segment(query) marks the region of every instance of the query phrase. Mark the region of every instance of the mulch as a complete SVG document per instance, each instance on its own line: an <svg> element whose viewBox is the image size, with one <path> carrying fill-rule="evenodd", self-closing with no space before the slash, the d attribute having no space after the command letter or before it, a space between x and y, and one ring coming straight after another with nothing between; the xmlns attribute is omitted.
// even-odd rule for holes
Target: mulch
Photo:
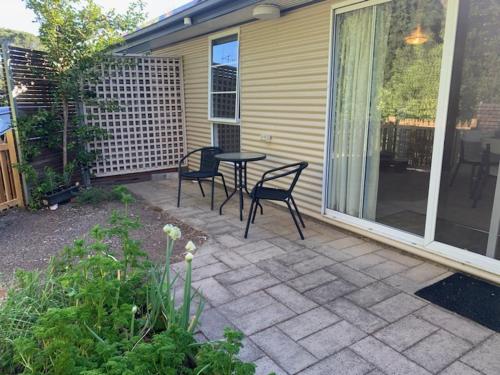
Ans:
<svg viewBox="0 0 500 375"><path fill-rule="evenodd" d="M78 238L89 239L88 231L97 224L105 226L113 210L122 209L123 205L118 202L104 202L97 205L81 205L73 202L60 206L55 212L45 209L35 212L19 209L10 210L0 214L0 284L6 284L13 276L15 269L37 270L46 266L51 257L55 255ZM182 260L185 252L184 248L187 241L191 240L199 247L206 239L206 235L183 222L176 219L170 215L148 205L143 200L138 200L129 206L129 211L132 216L140 218L142 225L141 229L132 231L132 237L141 241L144 250L152 261L163 263L165 255L166 237L162 230L163 226L168 223L177 225L181 229L182 237L175 245L173 256L173 262ZM2 292L0 288L0 299Z"/></svg>

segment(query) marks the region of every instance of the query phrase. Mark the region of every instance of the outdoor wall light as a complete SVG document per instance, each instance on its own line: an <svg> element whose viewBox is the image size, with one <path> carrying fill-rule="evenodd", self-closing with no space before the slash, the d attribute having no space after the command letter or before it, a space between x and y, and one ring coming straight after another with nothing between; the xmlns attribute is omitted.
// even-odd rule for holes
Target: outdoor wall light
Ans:
<svg viewBox="0 0 500 375"><path fill-rule="evenodd" d="M275 19L280 17L280 9L278 6L270 4L260 4L253 8L253 17L260 20L268 20Z"/></svg>
<svg viewBox="0 0 500 375"><path fill-rule="evenodd" d="M184 25L189 26L193 25L192 24L192 20L191 17L184 17Z"/></svg>

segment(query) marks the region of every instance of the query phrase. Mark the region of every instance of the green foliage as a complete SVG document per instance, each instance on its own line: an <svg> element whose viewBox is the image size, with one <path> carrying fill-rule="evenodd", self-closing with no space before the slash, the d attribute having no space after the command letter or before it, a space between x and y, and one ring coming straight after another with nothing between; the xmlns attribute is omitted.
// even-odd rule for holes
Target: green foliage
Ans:
<svg viewBox="0 0 500 375"><path fill-rule="evenodd" d="M45 272L19 272L5 302L0 305L0 374L40 374L63 375L84 374L89 375L112 374L177 374L181 375L210 374L253 374L254 366L242 363L236 356L241 346L241 333L225 331L226 341L198 344L193 337L203 306L203 300L198 292L191 293L191 257L186 256L186 269L183 288L185 293L179 306L176 295L178 276L170 274L171 258L175 240L180 237L180 229L168 225L168 241L164 266L151 265L142 249L141 244L130 236L130 231L140 227L140 221L132 218L124 210L113 212L107 227L96 226L91 230L89 242L79 239L53 259ZM133 198L122 186L114 189L124 204L129 204ZM195 314L191 317L191 305L195 300L199 304Z"/></svg>
<svg viewBox="0 0 500 375"><path fill-rule="evenodd" d="M382 89L379 104L381 110L382 118L386 118L390 116L395 116L397 120L406 119L414 119L427 120L434 119L436 115L437 105L437 98L439 87L439 79L441 63L442 49L441 45L433 46L406 46L396 51L394 67L391 76Z"/></svg>
<svg viewBox="0 0 500 375"><path fill-rule="evenodd" d="M383 58L384 70L383 86L378 99L378 107L384 120L393 115L397 120L408 119L430 120L435 118L441 64L445 11L441 2L434 0L402 0L391 3L390 17L386 20L390 23L387 43L386 54ZM425 44L417 46L405 44L404 36L408 35L415 29L419 24L430 39Z"/></svg>
<svg viewBox="0 0 500 375"><path fill-rule="evenodd" d="M0 44L5 42L11 45L20 47L24 48L40 50L44 48L39 38L35 35L27 32L9 29L7 28L0 28Z"/></svg>
<svg viewBox="0 0 500 375"><path fill-rule="evenodd" d="M62 123L56 112L43 109L31 115L19 118L17 122L22 162L16 166L24 176L28 184L30 192L29 208L36 209L42 207L42 197L60 187L70 187L74 172L78 169L89 168L98 156L95 152L88 152L85 146L90 140L105 138L105 131L95 126L88 126L76 127L73 136L68 144L68 150L75 154L73 161L66 163L61 174L56 173L53 168L47 167L41 172L36 171L32 163L44 150L57 151L61 149L62 135Z"/></svg>
<svg viewBox="0 0 500 375"><path fill-rule="evenodd" d="M24 161L29 162L41 154L44 149L53 150L58 150L62 141L61 134L62 128L62 124L60 120L53 111L49 111L42 109L29 116L23 116L17 119L17 130L20 143L22 147L22 156Z"/></svg>
<svg viewBox="0 0 500 375"><path fill-rule="evenodd" d="M477 108L481 102L490 103L500 103L500 76L499 72L500 60L500 35L498 31L498 24L500 17L500 3L496 0L470 0L461 6L468 7L468 13L465 37L457 41L464 44L464 59L461 68L461 76L459 110L461 120L470 120L477 115Z"/></svg>
<svg viewBox="0 0 500 375"><path fill-rule="evenodd" d="M242 333L226 328L224 331L225 340L208 343L202 346L196 357L197 367L195 371L197 374L214 375L251 375L255 373L255 365L243 362L238 359L237 355L242 347L242 341L243 337Z"/></svg>
<svg viewBox="0 0 500 375"><path fill-rule="evenodd" d="M96 66L108 59L109 49L123 40L123 35L135 29L144 17L143 11L144 5L141 0L132 3L123 15L117 14L114 10L106 12L92 0L24 0L27 7L33 11L40 26L40 39L46 49L47 57L52 69L50 79L56 83L54 98L59 108L62 108L62 140L63 166L67 164L70 149L68 142L70 121L69 116L69 106L71 102L80 103L86 99L84 86L87 82L95 80L97 76Z"/></svg>
<svg viewBox="0 0 500 375"><path fill-rule="evenodd" d="M110 201L115 201L119 200L123 202L123 194L125 193L129 195L133 198L125 187L121 186L116 186L115 188L111 189L96 187L92 187L80 190L76 197L75 201L79 204L89 204L96 205L103 202ZM127 196L125 197L126 201L131 199Z"/></svg>

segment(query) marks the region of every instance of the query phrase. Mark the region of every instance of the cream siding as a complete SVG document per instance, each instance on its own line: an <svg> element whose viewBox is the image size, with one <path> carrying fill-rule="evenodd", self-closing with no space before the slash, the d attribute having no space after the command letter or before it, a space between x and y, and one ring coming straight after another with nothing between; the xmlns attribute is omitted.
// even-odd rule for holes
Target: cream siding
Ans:
<svg viewBox="0 0 500 375"><path fill-rule="evenodd" d="M316 216L320 214L321 204L323 164L330 27L331 1L298 9L283 16L278 20L254 22L240 26L240 90L241 116L241 147L243 151L265 152L269 157L265 161L249 164L248 170L249 184L253 184L265 170L284 164L304 160L310 163L297 186L295 196L298 204L305 212ZM207 35L154 51L154 55L183 57L184 68L187 141L189 150L211 144L211 124L208 120L208 82L209 36ZM221 170L231 180L232 170L224 165ZM263 142L260 135L272 135L272 142ZM196 160L189 163L197 164Z"/></svg>
<svg viewBox="0 0 500 375"><path fill-rule="evenodd" d="M263 152L268 155L268 160L249 164L249 186L253 184L264 170L283 164L301 160L309 161L310 166L305 171L297 187L295 197L299 206L305 213L362 235L367 236L446 265L498 282L498 274L480 269L474 264L453 260L416 245L412 245L326 217L321 214L323 164L324 151L328 71L331 5L338 1L330 0L295 10L276 20L251 22L240 26L241 136L242 150ZM154 55L183 57L184 69L187 142L189 150L211 144L211 124L208 120L208 82L209 34L155 51ZM222 165L222 172L232 181L233 171L228 165ZM269 144L261 140L261 135L272 135L272 140ZM190 165L197 166L197 160L190 160Z"/></svg>
<svg viewBox="0 0 500 375"><path fill-rule="evenodd" d="M206 37L201 37L184 42L162 50L153 51L153 55L163 56L182 57L183 63L183 70L184 86L186 127L187 137L187 147L189 151L210 144L211 134L211 129L207 120L208 108L208 73L208 42ZM190 160L190 162L196 163L196 161Z"/></svg>
<svg viewBox="0 0 500 375"><path fill-rule="evenodd" d="M303 160L309 162L309 166L304 172L297 186L295 195L298 205L309 213L318 215L321 210L322 181L325 132L325 123L330 25L330 2L303 8L286 15L278 20L252 23L242 27L240 36L241 42L241 93L242 149L263 152L269 156L265 162L253 165L249 169L249 176L256 180L266 169L282 164ZM270 143L263 142L260 138L263 134L273 136Z"/></svg>

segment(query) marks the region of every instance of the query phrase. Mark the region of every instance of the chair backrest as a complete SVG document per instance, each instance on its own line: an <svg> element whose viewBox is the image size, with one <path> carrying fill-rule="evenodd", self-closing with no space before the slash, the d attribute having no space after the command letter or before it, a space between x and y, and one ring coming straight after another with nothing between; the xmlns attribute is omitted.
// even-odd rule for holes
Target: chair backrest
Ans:
<svg viewBox="0 0 500 375"><path fill-rule="evenodd" d="M293 190L302 172L306 167L307 169L308 163L306 162L299 162L298 164L297 162L297 167L290 172L295 173L295 175L291 184L288 190L288 191L290 194Z"/></svg>
<svg viewBox="0 0 500 375"><path fill-rule="evenodd" d="M305 161L291 164L272 169L264 173L263 178L257 183L261 185L261 187L264 182L273 180L281 178L288 176L293 176L291 183L287 191L290 195L291 194L302 172L308 165ZM266 178L266 174L274 174L270 177ZM276 173L280 171L282 173Z"/></svg>
<svg viewBox="0 0 500 375"><path fill-rule="evenodd" d="M480 160L483 152L483 147L481 141L473 141L462 139L461 144L461 156L462 160L472 162Z"/></svg>
<svg viewBox="0 0 500 375"><path fill-rule="evenodd" d="M215 158L215 155L223 153L222 149L218 147L205 147L200 150L201 154L200 159L200 172L206 172L213 173L217 172L219 164L219 160Z"/></svg>

